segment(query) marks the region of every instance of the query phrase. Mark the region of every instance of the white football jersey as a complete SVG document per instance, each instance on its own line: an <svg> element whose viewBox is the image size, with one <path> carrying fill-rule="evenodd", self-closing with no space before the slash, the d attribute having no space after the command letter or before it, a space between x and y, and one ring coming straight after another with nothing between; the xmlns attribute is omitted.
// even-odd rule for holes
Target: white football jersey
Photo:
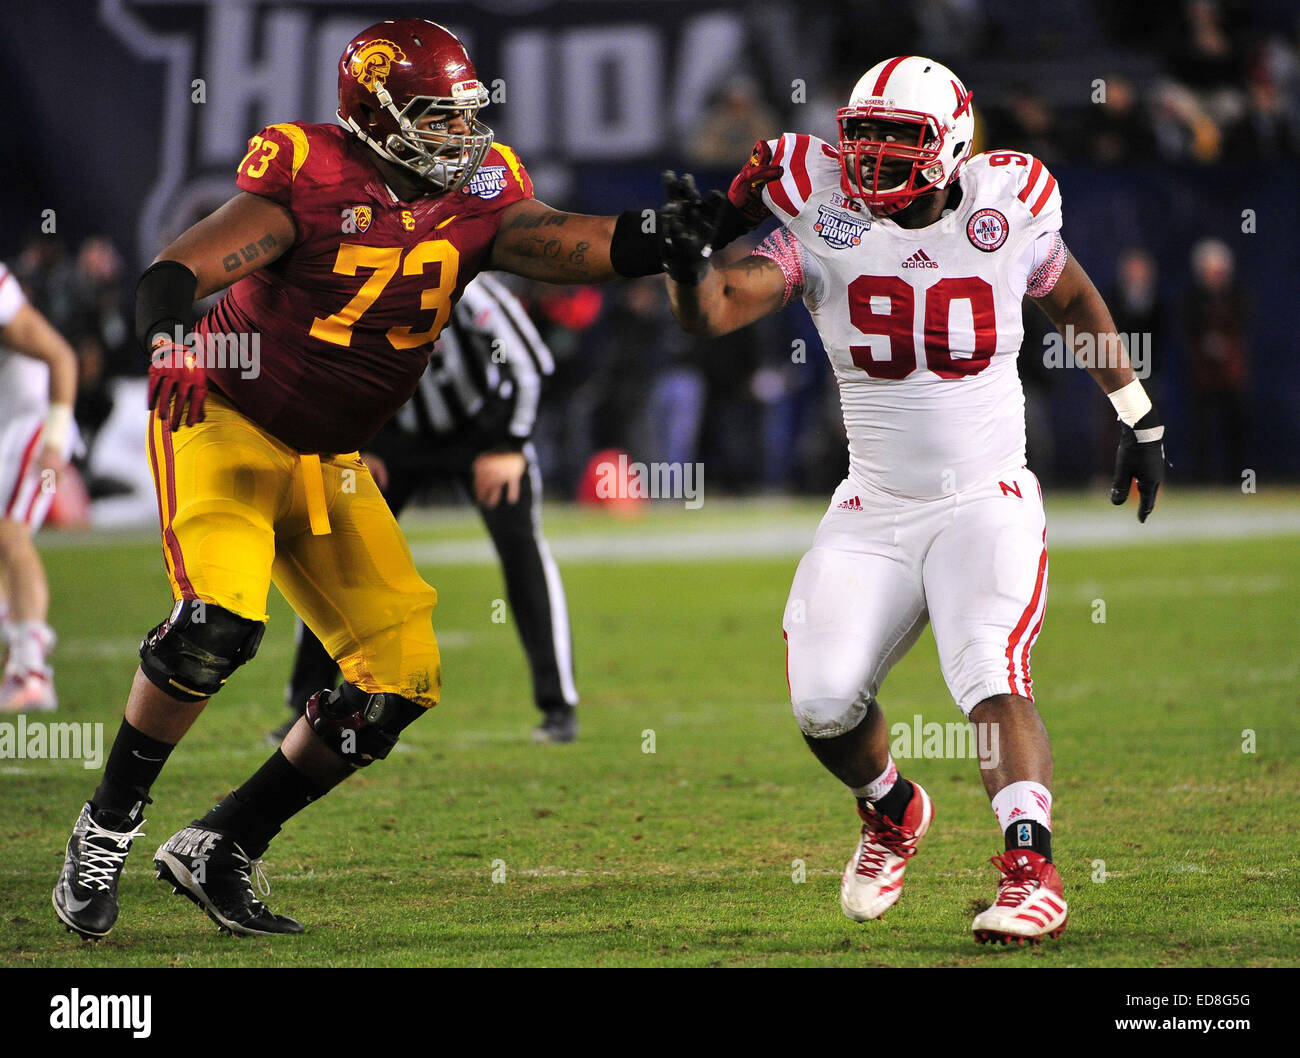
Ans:
<svg viewBox="0 0 1300 1058"><path fill-rule="evenodd" d="M7 349L0 345L0 420L7 420L26 412L38 412L43 416L48 406L49 390L49 370L44 362ZM17 280L4 264L0 262L0 327L7 327L27 301Z"/></svg>
<svg viewBox="0 0 1300 1058"><path fill-rule="evenodd" d="M850 456L850 476L864 486L904 498L928 500L968 489L1025 464L1024 400L1015 362L1023 336L1022 299L1048 293L1065 265L1060 195L1054 178L1036 158L1014 151L992 151L971 158L958 177L962 195L955 210L927 228L905 229L844 195L838 151L815 136L787 134L769 144L786 174L765 187L762 198L782 224L755 252L776 260L786 277L786 300L801 296L816 324L838 382Z"/></svg>

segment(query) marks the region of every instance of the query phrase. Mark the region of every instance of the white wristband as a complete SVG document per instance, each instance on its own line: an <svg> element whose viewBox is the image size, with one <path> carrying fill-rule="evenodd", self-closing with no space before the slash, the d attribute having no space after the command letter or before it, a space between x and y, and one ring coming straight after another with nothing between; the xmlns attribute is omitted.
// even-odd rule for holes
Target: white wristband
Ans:
<svg viewBox="0 0 1300 1058"><path fill-rule="evenodd" d="M71 405L62 403L52 403L49 407L42 431L42 446L62 453L66 451L70 438L73 419L73 409Z"/></svg>
<svg viewBox="0 0 1300 1058"><path fill-rule="evenodd" d="M1154 406L1138 378L1108 395L1121 421L1132 428Z"/></svg>

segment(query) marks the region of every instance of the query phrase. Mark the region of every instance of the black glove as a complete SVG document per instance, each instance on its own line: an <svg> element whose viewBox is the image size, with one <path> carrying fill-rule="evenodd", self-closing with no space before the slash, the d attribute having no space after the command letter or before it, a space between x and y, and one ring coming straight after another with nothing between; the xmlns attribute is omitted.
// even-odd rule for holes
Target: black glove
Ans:
<svg viewBox="0 0 1300 1058"><path fill-rule="evenodd" d="M702 200L690 173L679 179L669 170L663 176L668 202L659 214L660 220L664 269L673 280L683 285L697 286L708 269L708 260L712 252L711 240L719 218L721 194L713 191L708 201Z"/></svg>
<svg viewBox="0 0 1300 1058"><path fill-rule="evenodd" d="M1154 406L1132 427L1121 423L1121 437L1116 455L1115 474L1110 497L1113 504L1122 505L1128 500L1132 479L1137 478L1139 498L1138 520L1143 523L1154 507L1159 487L1163 481L1166 462L1163 443L1164 427Z"/></svg>

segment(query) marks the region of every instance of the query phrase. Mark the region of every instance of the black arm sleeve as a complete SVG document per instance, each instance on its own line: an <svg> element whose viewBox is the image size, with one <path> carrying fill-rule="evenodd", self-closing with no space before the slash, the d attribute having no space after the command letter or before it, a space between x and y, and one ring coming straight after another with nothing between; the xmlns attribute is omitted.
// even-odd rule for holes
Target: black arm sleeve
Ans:
<svg viewBox="0 0 1300 1058"><path fill-rule="evenodd" d="M176 327L185 330L192 315L194 298L197 287L197 277L190 269L176 261L164 260L154 264L141 276L136 289L136 335L142 349L149 354L154 336L160 333L174 339Z"/></svg>
<svg viewBox="0 0 1300 1058"><path fill-rule="evenodd" d="M661 243L659 232L659 218L656 212L651 232L647 233L643 229L644 220L642 211L628 210L619 215L610 243L609 253L611 265L618 274L626 278L634 278L660 274L663 270Z"/></svg>

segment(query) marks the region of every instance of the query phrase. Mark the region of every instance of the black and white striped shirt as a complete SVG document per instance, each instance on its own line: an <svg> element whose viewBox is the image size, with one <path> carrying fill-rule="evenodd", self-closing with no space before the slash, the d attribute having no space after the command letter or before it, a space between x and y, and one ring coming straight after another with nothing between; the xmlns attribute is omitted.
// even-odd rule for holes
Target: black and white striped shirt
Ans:
<svg viewBox="0 0 1300 1058"><path fill-rule="evenodd" d="M412 398L396 413L393 423L405 433L440 438L457 434L488 412L505 422L503 442L521 444L529 439L536 421L543 379L554 372L554 359L517 298L491 274L481 273L467 285L448 323L440 335Z"/></svg>

